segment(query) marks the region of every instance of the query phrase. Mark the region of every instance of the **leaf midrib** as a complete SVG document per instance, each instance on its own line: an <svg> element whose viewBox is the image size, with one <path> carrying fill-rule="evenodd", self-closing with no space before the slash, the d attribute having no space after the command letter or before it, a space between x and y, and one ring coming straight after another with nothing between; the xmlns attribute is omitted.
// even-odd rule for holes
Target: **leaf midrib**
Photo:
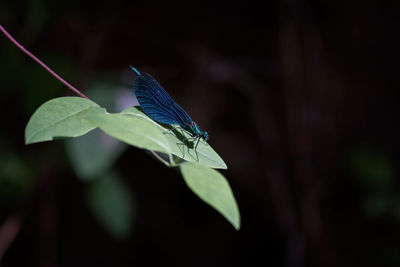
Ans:
<svg viewBox="0 0 400 267"><path fill-rule="evenodd" d="M130 130L132 129L127 128L123 128L123 130L128 131L128 132L133 134L136 135L143 137L143 138L151 141L160 146L160 147L165 149L165 151L169 151L168 153L170 153L170 148L171 147L167 147L163 142L158 141L158 139L152 138L147 135ZM114 114L108 114L112 116ZM130 115L134 115L132 114L127 114ZM99 127L98 125L97 127ZM121 128L120 126L119 128ZM145 147L144 149L146 149Z"/></svg>

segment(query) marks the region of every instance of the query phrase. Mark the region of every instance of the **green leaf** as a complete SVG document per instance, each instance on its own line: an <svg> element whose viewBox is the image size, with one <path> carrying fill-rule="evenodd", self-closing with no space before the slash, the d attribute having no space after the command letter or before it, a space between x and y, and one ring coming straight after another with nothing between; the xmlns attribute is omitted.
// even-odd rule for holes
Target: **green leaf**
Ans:
<svg viewBox="0 0 400 267"><path fill-rule="evenodd" d="M196 150L194 149L196 141L182 141L186 138L191 137L189 133L181 129L171 130L155 122L140 110L136 107L131 107L120 113L116 114L110 114L93 102L84 98L76 97L62 97L48 101L38 108L29 121L25 131L25 140L26 144L52 140L56 137L75 137L80 136L98 127L110 136L137 147L160 152L169 155L174 155L186 161L195 162L214 168L226 169L227 167L222 158L212 149L213 148L201 139Z"/></svg>
<svg viewBox="0 0 400 267"><path fill-rule="evenodd" d="M72 164L72 166L79 178L83 180L88 180L92 179L108 170L119 156L127 147L127 145L107 135L98 129L96 129L82 136L66 140L67 153Z"/></svg>
<svg viewBox="0 0 400 267"><path fill-rule="evenodd" d="M30 119L25 130L25 143L28 144L52 140L56 137L76 137L84 134L95 128L95 127L83 118L89 113L103 113L104 111L95 103L89 100L79 97L60 97L47 101L37 109Z"/></svg>
<svg viewBox="0 0 400 267"><path fill-rule="evenodd" d="M90 186L86 192L87 201L89 206L101 225L113 236L118 239L127 237L131 231L134 217L134 206L132 194L124 184L119 176L114 173L106 173L87 185Z"/></svg>
<svg viewBox="0 0 400 267"><path fill-rule="evenodd" d="M183 142L183 139L191 137L189 133L181 129L174 130L173 132L169 129L161 125L154 121L143 112L137 107L133 107L123 110L121 114L125 114L147 123L153 125L158 132L158 136L163 136L162 140L164 143L166 139L168 146L166 151L162 151L155 149L156 151L165 152L168 154L172 154L183 159L192 162L196 162L214 168L228 169L225 163L219 155L213 150L211 146L206 143L201 139L195 152L194 147L196 142L190 142L189 146Z"/></svg>
<svg viewBox="0 0 400 267"><path fill-rule="evenodd" d="M238 207L229 184L223 175L217 171L206 166L191 162L187 162L180 165L180 168L185 181L189 188L205 202L214 208L220 213L234 226L236 230L240 230L240 215Z"/></svg>

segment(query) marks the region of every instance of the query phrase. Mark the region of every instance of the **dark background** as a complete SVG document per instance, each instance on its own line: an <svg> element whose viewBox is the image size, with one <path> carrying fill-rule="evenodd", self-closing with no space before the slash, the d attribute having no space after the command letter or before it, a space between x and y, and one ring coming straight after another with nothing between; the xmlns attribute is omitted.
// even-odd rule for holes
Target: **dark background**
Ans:
<svg viewBox="0 0 400 267"><path fill-rule="evenodd" d="M219 214L191 193L176 170L166 168L144 151L129 146L113 163L112 168L129 193L133 212L129 229L116 237L100 223L89 204L91 181L84 181L77 176L62 140L24 146L24 129L31 115L43 103L51 98L73 94L0 33L0 266L336 266L400 266L400 191L398 179L399 146L398 113L399 34L400 22L398 1L267 1L263 3L250 1L210 3L202 2L99 1L95 2L35 0L27 1L6 1L0 1L0 23L28 49L83 92L99 83L112 93L118 87L130 88L135 75L127 68L131 64L153 75L210 136L209 142L227 163L229 169L221 171L228 179L239 205L243 228L238 232Z"/></svg>

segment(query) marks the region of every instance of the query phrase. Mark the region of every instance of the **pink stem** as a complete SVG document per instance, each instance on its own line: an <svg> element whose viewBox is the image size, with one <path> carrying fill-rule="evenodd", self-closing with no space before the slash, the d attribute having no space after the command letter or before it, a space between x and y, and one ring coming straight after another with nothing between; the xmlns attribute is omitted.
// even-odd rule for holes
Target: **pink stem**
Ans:
<svg viewBox="0 0 400 267"><path fill-rule="evenodd" d="M58 75L40 60L35 56L27 50L20 44L4 29L2 25L0 25L0 29L6 36L9 39L19 48L26 54L29 56L38 63L49 72L56 78L73 91L80 96L84 98L89 99L87 96L82 93L77 89L67 82L62 78Z"/></svg>

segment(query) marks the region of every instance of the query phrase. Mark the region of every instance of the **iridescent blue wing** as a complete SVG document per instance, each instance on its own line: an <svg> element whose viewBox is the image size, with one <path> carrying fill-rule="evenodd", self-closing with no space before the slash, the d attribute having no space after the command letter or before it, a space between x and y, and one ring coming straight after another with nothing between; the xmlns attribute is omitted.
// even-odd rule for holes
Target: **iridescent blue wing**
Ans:
<svg viewBox="0 0 400 267"><path fill-rule="evenodd" d="M138 101L144 112L151 118L158 122L170 125L178 125L182 127L186 127L187 125L192 123L192 120L188 114L176 103L159 83L150 75L145 73L141 73L135 69L134 70L138 73L138 77L134 80L134 91Z"/></svg>

